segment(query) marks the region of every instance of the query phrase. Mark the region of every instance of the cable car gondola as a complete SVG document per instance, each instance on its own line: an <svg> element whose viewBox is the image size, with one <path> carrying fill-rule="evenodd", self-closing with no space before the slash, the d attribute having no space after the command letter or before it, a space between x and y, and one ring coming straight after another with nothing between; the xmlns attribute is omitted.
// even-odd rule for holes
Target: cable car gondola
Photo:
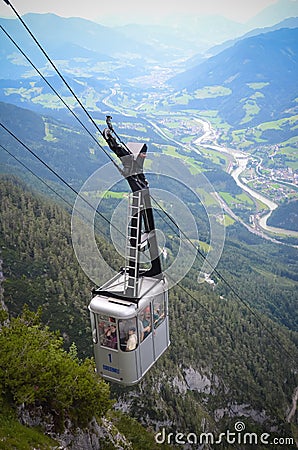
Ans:
<svg viewBox="0 0 298 450"><path fill-rule="evenodd" d="M170 345L169 334L168 307L168 283L162 271L155 229L154 220L148 183L143 172L143 165L147 149L146 144L136 143L130 143L126 145L117 142L111 121L111 117L107 116L107 126L103 134L109 146L121 160L123 167L122 173L129 183L132 192L129 197L129 205L127 222L125 266L117 275L102 286L93 290L93 297L89 306L94 347L94 352L97 371L104 379L126 385L132 385L140 381L149 369ZM151 267L146 270L140 270L140 255L146 245L149 251Z"/></svg>

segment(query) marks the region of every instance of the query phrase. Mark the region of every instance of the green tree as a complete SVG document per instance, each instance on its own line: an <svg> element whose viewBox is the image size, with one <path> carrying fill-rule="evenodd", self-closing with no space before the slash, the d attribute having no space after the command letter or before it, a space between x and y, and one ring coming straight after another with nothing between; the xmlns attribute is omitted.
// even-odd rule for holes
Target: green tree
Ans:
<svg viewBox="0 0 298 450"><path fill-rule="evenodd" d="M40 312L33 314L26 308L20 317L11 319L10 323L2 326L0 334L0 384L2 392L7 397L13 399L15 405L25 404L25 406L34 405L42 405L45 412L49 412L54 415L59 425L68 417L74 425L85 426L94 417L102 417L112 405L110 398L108 385L97 377L92 361L88 359L81 363L62 348L63 340L57 333L53 333L39 322Z"/></svg>

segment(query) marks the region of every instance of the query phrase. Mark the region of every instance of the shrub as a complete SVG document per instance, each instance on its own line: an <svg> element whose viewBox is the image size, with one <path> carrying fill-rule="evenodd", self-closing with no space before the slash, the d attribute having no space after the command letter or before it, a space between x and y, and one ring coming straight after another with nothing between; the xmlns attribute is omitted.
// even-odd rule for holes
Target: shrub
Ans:
<svg viewBox="0 0 298 450"><path fill-rule="evenodd" d="M87 359L81 363L73 354L67 352L62 348L63 340L57 333L53 333L46 327L39 323L40 311L35 314L24 308L23 314L17 318L13 318L9 324L3 325L0 334L0 387L5 396L12 398L16 406L23 404L27 406L32 405L42 405L45 411L52 413L61 424L68 417L74 425L86 426L93 416L100 417L111 407L112 403L109 397L109 386L97 377L92 360Z"/></svg>

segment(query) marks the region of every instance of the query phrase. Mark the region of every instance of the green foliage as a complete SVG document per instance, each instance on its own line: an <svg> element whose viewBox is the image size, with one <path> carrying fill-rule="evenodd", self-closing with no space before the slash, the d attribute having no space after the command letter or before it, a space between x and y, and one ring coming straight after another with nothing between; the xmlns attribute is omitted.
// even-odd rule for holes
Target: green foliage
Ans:
<svg viewBox="0 0 298 450"><path fill-rule="evenodd" d="M152 430L147 430L135 419L126 414L124 414L118 411L111 411L108 415L112 420L114 424L121 433L123 433L132 445L131 450L165 450L173 448L165 444L156 444Z"/></svg>
<svg viewBox="0 0 298 450"><path fill-rule="evenodd" d="M35 316L26 309L19 318L13 318L7 326L3 326L0 335L0 385L6 398L12 398L15 405L42 405L44 410L54 414L60 426L67 417L76 425L85 426L95 416L102 416L111 406L108 385L99 379L94 370L94 366L91 360L87 359L81 364L62 348L63 340L58 335L38 323L39 313Z"/></svg>
<svg viewBox="0 0 298 450"><path fill-rule="evenodd" d="M0 325L4 323L8 318L8 312L6 310L2 309L0 309Z"/></svg>
<svg viewBox="0 0 298 450"><path fill-rule="evenodd" d="M296 313L298 297L297 284L297 249L289 247L270 243L255 237L241 226L234 224L228 228L228 238L219 265L219 270L233 286L237 286L237 291L246 302L272 319L294 331L298 331L297 315ZM223 284L220 291L225 295L229 295L229 290Z"/></svg>
<svg viewBox="0 0 298 450"><path fill-rule="evenodd" d="M4 300L11 314L18 315L26 302L33 311L42 305L42 320L49 325L52 329L59 330L65 338L65 344L76 343L79 357L89 357L92 353L89 324L89 313L87 307L91 297L91 289L93 285L84 274L76 259L71 243L70 217L68 213L57 205L30 192L24 184L15 178L2 177L0 187L1 218L0 223L0 244L2 248L3 269L5 273L4 290ZM115 267L120 267L119 258L112 253L110 245L103 238L98 238L98 245L105 258L113 259ZM102 281L107 280L105 270L98 266L98 270L102 277ZM88 242L86 242L86 254L88 254ZM85 238L82 234L83 243Z"/></svg>
<svg viewBox="0 0 298 450"><path fill-rule="evenodd" d="M298 200L288 202L280 206L275 210L273 212L268 221L268 225L276 227L285 228L291 230L298 231Z"/></svg>
<svg viewBox="0 0 298 450"><path fill-rule="evenodd" d="M240 188L238 187L233 178L228 175L227 173L220 169L214 169L205 173L209 181L210 181L217 191L224 191L234 195L241 194L242 192Z"/></svg>

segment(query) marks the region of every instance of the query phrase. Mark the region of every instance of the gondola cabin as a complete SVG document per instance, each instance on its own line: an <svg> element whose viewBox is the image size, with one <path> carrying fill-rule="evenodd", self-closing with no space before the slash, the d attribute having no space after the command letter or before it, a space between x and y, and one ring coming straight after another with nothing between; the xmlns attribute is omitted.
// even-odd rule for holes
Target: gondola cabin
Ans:
<svg viewBox="0 0 298 450"><path fill-rule="evenodd" d="M123 167L123 173L131 188L132 192L128 198L128 206L125 253L125 267L113 278L101 287L93 290L94 295L89 306L94 347L95 360L98 374L107 380L126 385L133 385L141 380L144 375L170 345L169 334L168 309L168 284L161 268L160 253L157 242L148 183L143 173L143 165L147 149L146 144L136 143L131 143L126 146L118 144L113 135L114 131L108 115L107 120L108 127L103 134L110 147L122 161ZM148 263L146 269L140 270L140 256L144 251L148 249Z"/></svg>
<svg viewBox="0 0 298 450"><path fill-rule="evenodd" d="M168 311L167 283L165 278L159 279L148 277L142 277L140 281L138 303L122 297L119 293L119 289L124 282L125 274L120 274L96 292L89 306L91 317L92 332L97 373L107 380L127 385L132 385L138 382L168 347L170 343L169 336Z"/></svg>

